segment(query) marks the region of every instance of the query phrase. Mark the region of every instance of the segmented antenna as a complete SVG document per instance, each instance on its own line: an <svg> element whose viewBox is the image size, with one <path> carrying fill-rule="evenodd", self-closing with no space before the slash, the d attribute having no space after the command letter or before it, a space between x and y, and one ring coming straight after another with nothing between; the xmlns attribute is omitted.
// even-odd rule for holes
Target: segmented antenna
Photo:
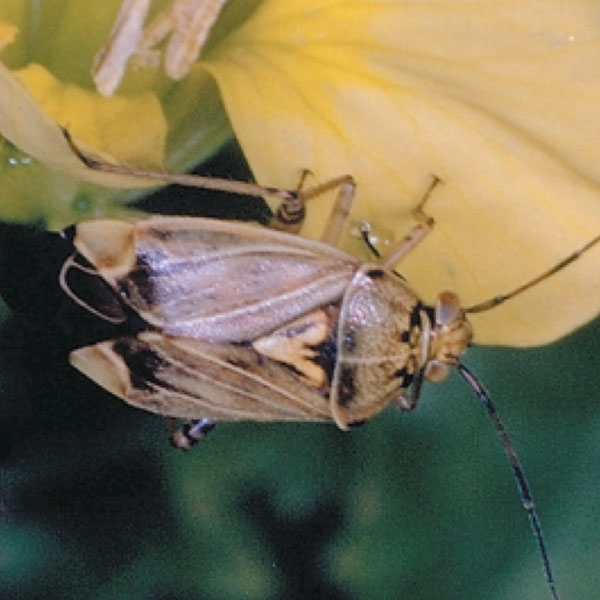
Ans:
<svg viewBox="0 0 600 600"><path fill-rule="evenodd" d="M494 425L512 469L520 495L523 508L527 512L543 565L543 569L549 590L553 600L559 600L559 597L542 531L541 525L530 489L520 462L505 428L495 407L488 393L479 379L462 363L457 363L457 368L459 372L476 393L486 409Z"/></svg>
<svg viewBox="0 0 600 600"><path fill-rule="evenodd" d="M464 309L465 313L469 314L483 312L491 309L533 287L542 281L560 271L576 260L583 254L600 242L600 235L598 235L584 245L539 275L507 293L495 296Z"/></svg>

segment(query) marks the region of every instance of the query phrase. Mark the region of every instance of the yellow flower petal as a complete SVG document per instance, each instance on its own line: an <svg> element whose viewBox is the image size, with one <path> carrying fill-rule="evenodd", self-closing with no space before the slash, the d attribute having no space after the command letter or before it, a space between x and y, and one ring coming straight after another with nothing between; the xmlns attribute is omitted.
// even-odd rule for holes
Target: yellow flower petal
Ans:
<svg viewBox="0 0 600 600"><path fill-rule="evenodd" d="M88 147L100 149L124 162L160 166L162 162L166 132L166 123L158 100L150 93L127 98L117 96L107 99L71 84L62 84L40 65L31 65L15 74L0 64L0 132L23 151L52 167L60 169L85 180L110 185L111 180L84 167L71 151L65 141L60 127L65 127ZM115 185L141 187L140 181L130 181L126 178L114 179Z"/></svg>
<svg viewBox="0 0 600 600"><path fill-rule="evenodd" d="M0 149L3 192L0 213L3 219L30 220L44 218L49 226L60 227L77 220L124 213L115 205L139 196L139 188L149 186L147 181L89 171L77 160L63 138L59 125L67 127L78 145L89 154L117 162L157 169L166 164L170 170L182 170L213 154L231 133L213 78L201 68L176 85L160 72L159 65L135 66L128 70L119 95L107 100L93 91L91 71L94 56L108 36L121 0L108 0L100 6L77 2L45 2L32 4L23 0L0 5L2 23L0 44L8 44L19 27L20 32L15 41L3 50L0 68ZM169 0L154 0L153 9L159 11ZM27 153L38 160L28 161Z"/></svg>
<svg viewBox="0 0 600 600"><path fill-rule="evenodd" d="M414 225L411 215L434 173L443 179L426 207L436 219L435 231L398 267L428 301L444 288L456 291L467 306L516 287L568 255L600 231L600 110L600 38L596 0L529 0L500 0L423 2L356 0L343 3L265 0L239 29L208 53L203 64L217 79L235 131L258 180L269 185L295 186L301 169L310 168L319 182L344 173L354 174L359 186L353 218L369 220L379 235L400 238ZM597 315L600 305L599 246L557 276L488 313L473 316L477 342L517 345L541 344L555 339ZM306 233L317 236L332 198L311 201ZM347 235L345 245L356 252L358 247Z"/></svg>
<svg viewBox="0 0 600 600"><path fill-rule="evenodd" d="M0 20L0 51L6 46L12 43L16 37L18 32L18 28L15 25L1 19Z"/></svg>
<svg viewBox="0 0 600 600"><path fill-rule="evenodd" d="M148 92L129 97L117 96L106 98L72 84L63 84L56 79L45 69L39 65L32 64L14 74L23 83L45 113L55 122L68 129L75 136L82 140L87 146L100 149L126 163L158 168L162 165L167 126L160 103L153 93Z"/></svg>

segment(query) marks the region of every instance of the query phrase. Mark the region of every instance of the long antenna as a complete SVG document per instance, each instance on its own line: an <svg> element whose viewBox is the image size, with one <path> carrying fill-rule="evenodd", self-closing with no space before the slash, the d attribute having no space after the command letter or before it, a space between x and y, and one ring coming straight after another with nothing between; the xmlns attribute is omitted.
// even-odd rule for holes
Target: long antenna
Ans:
<svg viewBox="0 0 600 600"><path fill-rule="evenodd" d="M534 286L540 282L563 269L576 260L600 241L600 235L598 235L575 251L536 277L505 294L498 295L469 307L464 309L464 313L476 313L486 311L506 301Z"/></svg>
<svg viewBox="0 0 600 600"><path fill-rule="evenodd" d="M543 568L548 587L553 600L560 600L553 575L550 561L544 539L540 522L531 492L522 467L520 461L497 411L488 393L479 379L462 363L457 363L457 369L462 376L473 389L485 407L494 425L512 469L520 495L522 505L528 516L543 564Z"/></svg>

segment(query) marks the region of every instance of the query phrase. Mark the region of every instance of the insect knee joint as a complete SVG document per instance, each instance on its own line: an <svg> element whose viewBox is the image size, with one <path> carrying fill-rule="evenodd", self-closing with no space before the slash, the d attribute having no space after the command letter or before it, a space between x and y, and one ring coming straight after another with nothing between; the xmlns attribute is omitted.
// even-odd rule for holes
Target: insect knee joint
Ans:
<svg viewBox="0 0 600 600"><path fill-rule="evenodd" d="M211 430L215 427L216 423L209 419L204 418L197 420L191 420L180 427L172 430L170 433L170 443L176 448L183 450L188 450L198 442L206 437Z"/></svg>
<svg viewBox="0 0 600 600"><path fill-rule="evenodd" d="M413 216L418 222L423 224L428 228L433 228L435 221L433 217L432 217L424 211L424 207L437 185L444 182L437 175L433 175L432 180L423 197L419 204L413 211Z"/></svg>

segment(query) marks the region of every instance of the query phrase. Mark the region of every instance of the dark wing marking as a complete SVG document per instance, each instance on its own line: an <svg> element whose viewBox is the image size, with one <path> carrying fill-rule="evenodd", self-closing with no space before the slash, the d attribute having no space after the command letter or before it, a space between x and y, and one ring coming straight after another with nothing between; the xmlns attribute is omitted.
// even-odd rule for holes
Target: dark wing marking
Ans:
<svg viewBox="0 0 600 600"><path fill-rule="evenodd" d="M157 333L147 332L134 337L125 337L78 349L71 353L71 363L99 385L137 407L164 415L188 419L206 417L217 420L258 420L263 421L296 420L322 421L331 420L328 395L305 384L294 373L263 357L248 345L214 344L200 341L165 337Z"/></svg>

